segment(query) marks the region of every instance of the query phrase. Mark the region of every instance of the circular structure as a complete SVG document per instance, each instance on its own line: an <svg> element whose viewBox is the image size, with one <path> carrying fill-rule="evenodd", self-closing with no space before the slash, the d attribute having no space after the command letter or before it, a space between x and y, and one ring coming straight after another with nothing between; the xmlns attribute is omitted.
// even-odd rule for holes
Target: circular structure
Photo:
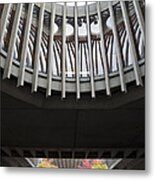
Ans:
<svg viewBox="0 0 155 180"><path fill-rule="evenodd" d="M111 88L120 87L121 91L126 92L128 83L136 81L136 85L143 85L142 78L144 75L145 55L144 18L144 6L143 2L137 2L133 1L125 2L102 2L94 2L81 4L75 3L65 3L61 4L55 3L29 4L6 4L2 6L2 12L0 15L2 27L0 43L1 68L4 69L3 78L10 78L11 75L17 77L17 86L23 86L25 82L32 84L32 92L37 91L38 87L46 89L46 96L50 96L52 91L61 91L63 99L67 93L75 93L78 100L82 92L90 92L93 99L97 91L106 91L106 95L111 95Z"/></svg>

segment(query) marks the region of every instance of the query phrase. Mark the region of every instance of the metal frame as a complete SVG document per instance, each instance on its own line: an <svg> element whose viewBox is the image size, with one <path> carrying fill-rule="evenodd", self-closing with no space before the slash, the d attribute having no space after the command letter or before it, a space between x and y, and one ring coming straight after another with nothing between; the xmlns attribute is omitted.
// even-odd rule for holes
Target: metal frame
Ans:
<svg viewBox="0 0 155 180"><path fill-rule="evenodd" d="M4 69L3 78L4 79L6 78L10 78L11 72L12 63L14 51L16 39L18 28L19 23L20 19L20 14L21 16L23 4L19 4L17 5L17 9L16 11L14 20L13 24L12 29L10 40L8 51L7 57Z"/></svg>
<svg viewBox="0 0 155 180"><path fill-rule="evenodd" d="M138 62L138 58L136 50L134 41L133 36L130 25L130 23L129 19L126 5L124 1L120 1L120 2L122 13L124 20L125 25L128 37L129 42L129 46L130 46L133 59L133 65L135 74L136 84L139 85L143 85L142 78L141 79L141 74Z"/></svg>
<svg viewBox="0 0 155 180"><path fill-rule="evenodd" d="M51 94L52 78L52 63L54 54L53 49L54 33L54 28L53 28L55 17L55 3L52 3L51 6L51 15L50 30L51 34L50 32L49 48L48 61L48 65L47 80L47 85L46 96L50 96Z"/></svg>
<svg viewBox="0 0 155 180"><path fill-rule="evenodd" d="M0 33L1 31L0 36L0 48L1 50L1 45L3 40L5 31L7 24L6 18L7 20L10 12L10 10L12 5L10 4L8 4L5 6L4 7L1 17L2 15L1 19L0 28Z"/></svg>
<svg viewBox="0 0 155 180"><path fill-rule="evenodd" d="M62 75L62 90L61 88L62 94L62 98L65 98L66 96L66 67L65 69L66 62L66 3L64 3L63 12L63 18L62 33L62 73L61 71Z"/></svg>
<svg viewBox="0 0 155 180"><path fill-rule="evenodd" d="M37 90L38 85L38 81L39 65L40 52L41 46L41 40L43 27L44 13L45 7L45 3L42 3L41 6L39 16L38 25L38 29L36 41L35 53L34 62L34 67L32 81L32 93L33 91L36 92Z"/></svg>
<svg viewBox="0 0 155 180"><path fill-rule="evenodd" d="M53 158L62 159L62 158L66 159L70 158L71 159L95 159L99 158L100 159L104 158L108 159L112 158L115 159L120 158L127 159L131 158L136 159L143 159L144 157L144 149L142 148L111 148L99 148L101 149L95 148L90 148L92 149L86 148L73 148L75 149L69 148L45 148L47 149L41 148L29 148L21 147L23 148L13 147L1 147L2 158L3 157L18 157L37 158Z"/></svg>
<svg viewBox="0 0 155 180"><path fill-rule="evenodd" d="M87 24L86 22L87 27L87 31L88 43L88 50L89 64L90 70L89 68L90 73L90 77L91 91L91 97L94 98L95 98L95 90L94 81L93 68L92 61L93 61L92 57L92 53L91 38L90 26L89 13L88 4L86 1L85 5L86 9L86 20Z"/></svg>
<svg viewBox="0 0 155 180"><path fill-rule="evenodd" d="M79 59L78 44L78 27L77 29L78 23L78 11L77 2L75 2L74 18L75 24L75 54L76 68L76 87L77 95L77 99L80 99L80 81L79 76L80 78L79 67Z"/></svg>
<svg viewBox="0 0 155 180"><path fill-rule="evenodd" d="M125 92L127 91L126 86L124 75L123 66L123 61L121 52L121 48L120 44L117 30L116 21L114 15L113 6L112 8L112 4L113 3L109 2L109 7L110 15L112 23L112 25L113 29L112 29L114 36L114 42L117 55L119 70L120 77L121 89L124 93Z"/></svg>
<svg viewBox="0 0 155 180"><path fill-rule="evenodd" d="M101 15L100 2L97 2L97 10L99 19L100 31L101 40L102 46L101 50L103 63L104 65L105 82L106 90L107 95L111 95L110 87L110 83L108 70L107 59L106 53L105 42L103 31L103 28Z"/></svg>
<svg viewBox="0 0 155 180"><path fill-rule="evenodd" d="M117 27L117 23L113 10L114 3L97 2L89 6L86 1L86 6L79 7L76 2L74 7L70 7L66 6L66 2L63 7L53 3L50 16L51 17L49 39L47 63L47 75L39 72L40 53L45 54L44 49L41 49L43 27L46 33L47 30L43 23L45 12L45 10L49 11L48 7L43 2L40 7L37 36L36 41L34 63L34 69L26 67L27 50L28 48L30 29L33 24L33 4L29 5L26 23L21 54L21 60L20 64L13 57L17 31L18 31L19 22L22 10L22 4L18 4L13 24L13 32L11 36L8 53L1 49L1 67L4 68L3 78L10 78L11 74L18 78L17 86L24 85L24 81L32 84L32 92L37 90L38 87L42 87L46 89L46 96L51 96L51 90L61 91L62 95L61 94L62 99L66 97L66 92L76 92L76 98L79 99L82 92L91 92L91 97L95 98L96 91L106 90L106 95L111 95L111 89L120 85L123 92L127 92L126 84L135 80L137 85L143 85L142 78L145 74L145 70L144 59L139 60L138 57L135 46L133 36L129 22L129 15L124 1L120 1L120 5L126 30L132 57L133 57L133 66L123 67L123 62L121 48L121 44ZM85 11L84 15L86 19L87 35L88 53L90 77L86 78L80 78L79 52L79 41L78 28L77 28L79 17L81 17L81 8ZM106 3L106 9L109 9L113 26L112 30L113 34L117 57L118 67L118 72L109 72L106 43L105 30L103 27L102 8ZM100 30L100 35L99 37L102 45L100 49L104 70L104 75L97 77L94 76L93 68L92 43L92 35L90 29L90 24L92 16L90 16L92 12L98 15L99 26ZM53 47L54 37L53 26L59 7L63 12L62 21L61 38L62 42L61 47L62 47L61 61L61 77L56 77L52 75L52 68L54 53ZM69 39L66 35L66 18L68 18L68 12L71 9L72 18L74 23L75 29L73 37L75 44L75 78L66 78L66 54L67 56L66 42ZM137 2L133 2L133 7L135 10L139 25L144 39L144 20L142 16L140 7ZM5 30L7 25L4 20L4 19L8 17L10 6L5 5L2 14L2 24ZM2 30L1 43L4 36L4 30Z"/></svg>
<svg viewBox="0 0 155 180"><path fill-rule="evenodd" d="M33 11L34 4L32 3L33 4L29 4L27 17L25 29L23 41L21 56L21 60L19 70L18 79L17 86L23 86L24 84L24 78L26 65L26 61L28 46L29 36L30 32L31 24L32 19Z"/></svg>
<svg viewBox="0 0 155 180"><path fill-rule="evenodd" d="M145 25L144 20L141 9L140 8L139 2L137 1L133 1L134 6L136 13L137 17L141 30L142 36L143 34L143 40L145 44Z"/></svg>

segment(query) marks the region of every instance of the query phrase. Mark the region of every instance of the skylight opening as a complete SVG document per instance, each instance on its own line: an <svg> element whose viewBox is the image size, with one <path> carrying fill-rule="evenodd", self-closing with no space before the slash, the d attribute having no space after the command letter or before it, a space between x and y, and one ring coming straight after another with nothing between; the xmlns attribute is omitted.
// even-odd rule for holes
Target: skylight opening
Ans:
<svg viewBox="0 0 155 180"><path fill-rule="evenodd" d="M75 2L67 2L66 5L69 6L73 6L71 7L75 6ZM85 6L85 2L77 2L77 6ZM56 4L64 5L64 2L59 2ZM94 2L88 2L88 5L96 3Z"/></svg>

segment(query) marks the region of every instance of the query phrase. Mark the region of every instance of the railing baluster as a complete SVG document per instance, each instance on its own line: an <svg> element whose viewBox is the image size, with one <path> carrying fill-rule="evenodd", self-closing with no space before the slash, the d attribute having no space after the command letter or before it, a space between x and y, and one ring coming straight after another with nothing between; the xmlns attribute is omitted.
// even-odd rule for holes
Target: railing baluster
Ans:
<svg viewBox="0 0 155 180"><path fill-rule="evenodd" d="M23 4L18 4L17 7L15 15L13 24L12 29L10 40L9 45L7 56L7 58L5 64L3 76L3 79L8 78L10 78L12 64L14 52L15 47L16 43L16 39L18 30L19 23L20 21L20 17L22 10Z"/></svg>
<svg viewBox="0 0 155 180"><path fill-rule="evenodd" d="M80 47L80 72L82 72L83 70L83 50L82 46L83 48L83 43L78 44L80 45L79 49ZM80 73L80 77L82 77L82 74Z"/></svg>
<svg viewBox="0 0 155 180"><path fill-rule="evenodd" d="M140 27L143 39L144 43L145 41L145 31L144 28L145 30L145 25L144 20L140 6L138 1L136 0L133 1L133 2L135 10L137 17Z"/></svg>
<svg viewBox="0 0 155 180"><path fill-rule="evenodd" d="M53 52L54 52L55 65L56 69L56 75L59 76L60 76L59 68L58 61L57 53L55 52L57 52L56 45L56 41L53 46L54 50Z"/></svg>
<svg viewBox="0 0 155 180"><path fill-rule="evenodd" d="M77 99L80 99L80 81L79 76L80 78L79 71L79 56L78 52L79 54L78 49L78 11L77 2L75 2L75 6L74 19L75 25L74 23L75 29L74 27L75 31L75 59L76 65L75 63L76 67L76 87Z"/></svg>
<svg viewBox="0 0 155 180"><path fill-rule="evenodd" d="M32 81L32 93L33 91L36 92L37 90L38 85L38 81L39 65L40 54L41 46L41 40L43 27L44 15L45 3L42 3L40 7L39 18L38 22L38 26L37 30L38 29L36 42L35 51L34 63L34 67Z"/></svg>
<svg viewBox="0 0 155 180"><path fill-rule="evenodd" d="M63 19L62 34L62 98L65 98L66 96L66 68L65 70L66 62L66 2L64 3L63 12Z"/></svg>
<svg viewBox="0 0 155 180"><path fill-rule="evenodd" d="M4 5L3 11L1 16L0 31L0 51L2 48L2 44L5 32L7 24L7 22L10 11L12 5L11 4L8 4Z"/></svg>
<svg viewBox="0 0 155 180"><path fill-rule="evenodd" d="M97 11L99 20L100 34L102 46L101 49L102 56L104 68L105 80L106 91L107 95L111 95L110 87L110 83L108 70L108 66L107 61L108 63L106 55L106 49L104 35L103 31L102 20L100 8L100 2L97 2Z"/></svg>
<svg viewBox="0 0 155 180"><path fill-rule="evenodd" d="M138 85L142 85L143 84L141 76L141 74L138 62L138 56L137 54L135 45L132 32L131 30L130 23L128 15L126 6L124 1L120 1L121 9L122 9L122 13L126 29L129 42L130 48L131 48L131 52L133 60L133 66L136 80L136 84Z"/></svg>
<svg viewBox="0 0 155 180"><path fill-rule="evenodd" d="M88 43L88 49L89 63L90 76L91 90L91 97L94 98L95 98L95 90L94 79L93 70L92 53L91 38L90 26L89 13L88 4L86 1L86 19L87 23L86 26L87 24L87 29Z"/></svg>
<svg viewBox="0 0 155 180"><path fill-rule="evenodd" d="M119 71L121 86L121 90L125 92L127 91L126 86L124 75L123 66L123 61L121 52L119 39L118 36L117 28L115 20L113 8L111 2L109 2L109 6L110 16L112 24L112 29L114 37L114 46L116 50L117 57L118 63Z"/></svg>
<svg viewBox="0 0 155 180"><path fill-rule="evenodd" d="M109 68L111 73L113 70L113 50L114 38L115 37L111 36L110 35L109 40L107 51L108 49L107 53L108 51L109 61ZM111 50L108 50L109 49ZM110 55L109 56L109 54L110 54Z"/></svg>
<svg viewBox="0 0 155 180"><path fill-rule="evenodd" d="M32 3L30 4L29 5L28 10L26 23L25 27L25 31L24 34L22 47L21 58L20 65L19 69L18 78L17 86L23 86L24 84L24 76L25 72L26 60L28 48L29 38L31 26L32 18L33 14L33 10L34 4Z"/></svg>
<svg viewBox="0 0 155 180"><path fill-rule="evenodd" d="M55 3L52 3L51 12L51 17L50 28L50 32L49 47L48 62L48 68L47 79L47 83L46 96L50 96L51 94L52 78L52 63L54 59L53 60L54 56L53 48L54 40L54 29L55 13Z"/></svg>
<svg viewBox="0 0 155 180"><path fill-rule="evenodd" d="M98 54L98 41L96 41L98 40L94 41L94 44L95 48L94 46L95 50L95 63L96 73L96 77L98 74L98 63L99 59Z"/></svg>
<svg viewBox="0 0 155 180"><path fill-rule="evenodd" d="M89 63L88 65L89 61L88 63L89 59L88 50L88 46L87 42L84 42L83 45L84 50L83 51L84 56L83 57L83 62L82 61L83 64L83 71L89 72ZM85 63L83 63L84 61ZM85 64L85 67L84 65ZM87 73L87 75L88 75L88 74Z"/></svg>
<svg viewBox="0 0 155 180"><path fill-rule="evenodd" d="M71 71L73 74L74 72L74 67L73 63L74 63L72 58L76 56L73 55L73 50L72 43L67 43L67 49L69 56L69 60Z"/></svg>

